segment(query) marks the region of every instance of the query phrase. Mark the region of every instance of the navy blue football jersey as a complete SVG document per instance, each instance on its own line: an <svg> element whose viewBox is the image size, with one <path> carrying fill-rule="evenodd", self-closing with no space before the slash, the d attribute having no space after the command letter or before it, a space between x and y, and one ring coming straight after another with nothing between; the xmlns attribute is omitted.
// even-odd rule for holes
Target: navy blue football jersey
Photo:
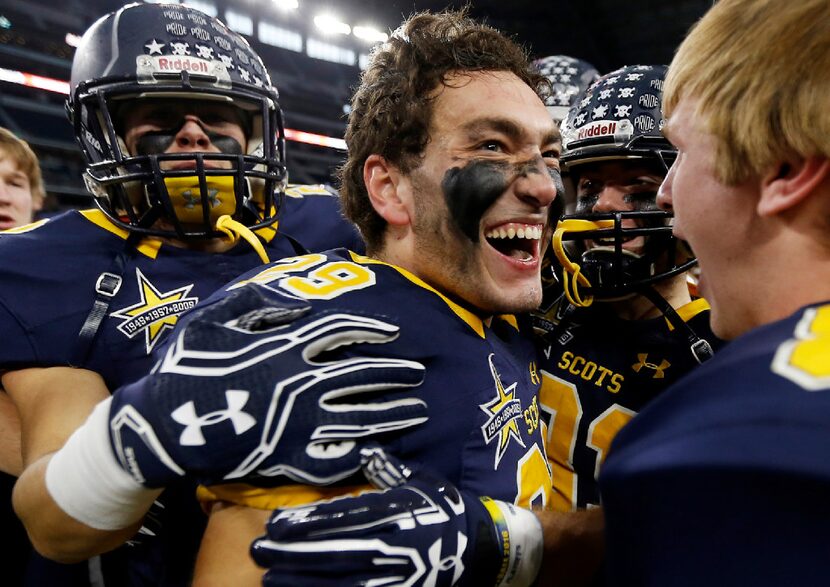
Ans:
<svg viewBox="0 0 830 587"><path fill-rule="evenodd" d="M292 184L286 188L284 201L279 213L279 232L297 239L309 252L317 252L333 248L341 247L361 254L365 253L365 244L356 226L344 219L338 194L331 186L320 184L316 185Z"/></svg>
<svg viewBox="0 0 830 587"><path fill-rule="evenodd" d="M342 348L343 356L373 356L418 361L426 367L425 380L415 391L428 405L429 422L389 440L387 448L410 466L423 466L444 476L464 490L525 506L545 506L549 501L551 482L543 444L545 429L539 413L537 395L539 384L534 346L513 317L496 317L488 326L475 314L452 301L405 270L343 250L286 259L250 273L215 296L212 302L247 284L256 283L311 301L313 314L330 310L371 312L401 327L398 338L382 345L362 344ZM272 505L289 505L274 499Z"/></svg>
<svg viewBox="0 0 830 587"><path fill-rule="evenodd" d="M159 347L184 313L237 276L263 264L256 252L244 241L223 254L177 248L151 237L134 246L127 241L128 233L110 223L99 210L72 211L0 233L0 331L7 344L0 345L0 371L30 367L75 366L100 373L111 390L145 375L152 366L151 352ZM294 238L311 250L360 245L356 229L341 216L338 200L319 186L292 186L279 225L258 230L270 259L297 255L294 245L280 234L282 224L287 224ZM164 538L175 550L189 542L196 551L202 515L195 507L190 521L196 532L187 531L187 523L168 524L161 519L130 548L128 555L132 585L186 585L191 566L182 566L180 577L154 542ZM96 285L103 273L119 272L120 282L92 343L83 349L78 336L96 300ZM192 487L182 487L167 492L162 501L192 505ZM103 575L113 578L120 555L110 554ZM112 263L124 251L129 251L123 269L116 271ZM161 532L159 523L184 531L182 535ZM67 580L50 577L34 580L44 584ZM107 584L128 584L121 576ZM163 509L166 516L174 507Z"/></svg>
<svg viewBox="0 0 830 587"><path fill-rule="evenodd" d="M672 383L698 365L685 334L676 332L664 317L645 320L623 320L607 306L595 303L589 310L572 308L550 332L540 338L540 370L542 381L540 408L548 425L547 454L552 466L554 490L553 508L564 512L600 504L599 492L596 480L613 438L643 407ZM697 334L716 347L720 344L709 328L709 305L700 298L678 309L678 313Z"/></svg>
<svg viewBox="0 0 830 587"><path fill-rule="evenodd" d="M615 585L750 585L754 587L826 585L830 547L830 509L825 505L830 491L830 303L804 308L788 318L754 330L727 344L716 356L666 391L617 436L599 481L606 517L609 582Z"/></svg>

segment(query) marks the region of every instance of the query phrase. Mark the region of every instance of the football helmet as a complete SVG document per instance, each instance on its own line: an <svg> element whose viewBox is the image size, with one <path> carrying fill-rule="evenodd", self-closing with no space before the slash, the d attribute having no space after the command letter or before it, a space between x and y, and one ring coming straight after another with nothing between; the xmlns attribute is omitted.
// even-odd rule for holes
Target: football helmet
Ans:
<svg viewBox="0 0 830 587"><path fill-rule="evenodd" d="M551 82L552 93L545 98L546 107L555 121L559 122L566 116L569 109L581 96L592 83L600 77L596 68L584 60L564 55L553 55L538 59L533 62L534 67Z"/></svg>
<svg viewBox="0 0 830 587"><path fill-rule="evenodd" d="M133 232L186 239L222 236L221 225L236 222L253 229L274 223L286 182L284 127L277 93L262 61L245 39L213 17L179 4L135 4L125 6L97 20L84 35L73 60L67 110L87 163L84 180L98 207L118 226ZM141 105L150 103L166 114L161 117L163 130L148 134L134 154L127 151L123 119ZM197 110L192 117L219 152L165 153L184 124L191 104ZM244 130L246 146L216 130L207 119L218 110Z"/></svg>
<svg viewBox="0 0 830 587"><path fill-rule="evenodd" d="M577 306L587 306L594 300L616 300L642 292L648 286L688 270L696 261L687 245L672 235L671 213L656 209L656 185L652 198L635 209L601 213L571 205L556 227L551 248L561 267L561 284L569 301ZM574 201L582 165L606 161L639 159L642 164L653 166L658 175L664 176L676 157L676 149L661 133L663 122L661 111L662 87L667 67L660 65L638 65L623 67L600 78L589 88L583 98L570 109L561 126L563 149L561 162L567 178L566 187ZM623 244L637 237L644 237L644 244L638 253L627 250Z"/></svg>

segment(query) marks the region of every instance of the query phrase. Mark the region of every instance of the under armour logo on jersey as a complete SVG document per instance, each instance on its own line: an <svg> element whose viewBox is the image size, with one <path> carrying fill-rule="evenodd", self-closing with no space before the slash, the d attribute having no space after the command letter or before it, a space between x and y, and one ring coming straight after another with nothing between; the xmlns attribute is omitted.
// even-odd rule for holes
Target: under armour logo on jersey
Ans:
<svg viewBox="0 0 830 587"><path fill-rule="evenodd" d="M201 416L197 415L194 402L190 401L182 405L171 413L172 418L177 422L186 426L180 436L180 445L185 446L201 446L207 443L201 430L205 426L209 426L230 420L236 434L240 435L256 424L256 419L248 413L242 411L249 398L249 392L240 390L226 390L225 395L228 405L227 409L213 411Z"/></svg>
<svg viewBox="0 0 830 587"><path fill-rule="evenodd" d="M638 360L639 362L632 365L632 369L639 373L644 368L655 370L652 378L657 379L664 378L666 369L671 366L671 363L665 359L658 365L652 362L648 362L648 353L638 353Z"/></svg>
<svg viewBox="0 0 830 587"><path fill-rule="evenodd" d="M540 385L541 383L535 362L531 361L529 364L529 371L531 383L535 385Z"/></svg>

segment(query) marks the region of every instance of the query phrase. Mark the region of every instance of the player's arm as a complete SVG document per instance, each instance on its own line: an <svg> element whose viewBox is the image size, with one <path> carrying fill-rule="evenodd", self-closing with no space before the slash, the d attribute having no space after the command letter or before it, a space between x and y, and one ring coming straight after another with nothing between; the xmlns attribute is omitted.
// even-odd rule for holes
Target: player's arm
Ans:
<svg viewBox="0 0 830 587"><path fill-rule="evenodd" d="M540 587L557 586L580 586L593 584L604 556L604 517L601 507L588 510L566 512L534 510L534 512L541 523L543 531L543 559L537 583Z"/></svg>
<svg viewBox="0 0 830 587"><path fill-rule="evenodd" d="M22 471L22 466L20 418L17 409L9 396L0 385L0 471L18 477Z"/></svg>
<svg viewBox="0 0 830 587"><path fill-rule="evenodd" d="M310 484L327 484L349 476L360 468L359 448L376 434L406 429L426 420L426 404L406 391L423 381L423 366L413 361L368 357L316 362L318 356L329 357L333 349L358 342L382 344L397 337L398 327L370 316L335 312L308 316L309 304L295 299L287 300L253 284L240 289L215 304L196 310L175 330L152 372L136 382L122 387L109 397L99 377L90 375L86 384L99 390L104 399L90 411L75 400L72 414L51 436L40 418L35 431L39 439L36 451L25 450L27 461L59 449L32 471L34 488L25 491L26 471L15 499L24 523L37 533L36 543L50 556L64 560L84 558L122 542L135 528L163 487L187 475L208 486L253 476L283 476ZM77 521L80 525L40 523L38 509L55 506ZM4 384L27 391L55 387L70 392L61 381L24 382L11 378ZM392 396L378 396L367 392L392 388ZM31 411L38 409L33 399L27 399ZM80 411L90 413L82 425ZM64 413L50 408L55 418Z"/></svg>
<svg viewBox="0 0 830 587"><path fill-rule="evenodd" d="M207 526L203 536L194 572L193 587L223 587L227 585L238 587L261 587L264 570L256 565L249 554L250 544L261 534L272 511L248 507L241 505L218 502L211 509Z"/></svg>
<svg viewBox="0 0 830 587"><path fill-rule="evenodd" d="M3 383L21 416L24 470L15 486L14 497L15 510L25 525L35 548L47 557L66 562L81 560L116 546L131 536L137 528L136 524L115 532L98 530L81 523L62 510L55 502L46 486L45 470L54 452L61 448L74 431L83 424L98 402L109 397L109 391L99 375L88 370L63 367L21 369L4 374Z"/></svg>
<svg viewBox="0 0 830 587"><path fill-rule="evenodd" d="M603 516L600 510L568 513L523 510L510 504L473 495L425 471L414 473L381 451L364 451L367 477L382 491L274 511L266 527L266 534L252 544L253 559L266 570L263 581L265 587L356 587L395 576L401 585L444 587L485 587L574 586L591 584L602 555Z"/></svg>

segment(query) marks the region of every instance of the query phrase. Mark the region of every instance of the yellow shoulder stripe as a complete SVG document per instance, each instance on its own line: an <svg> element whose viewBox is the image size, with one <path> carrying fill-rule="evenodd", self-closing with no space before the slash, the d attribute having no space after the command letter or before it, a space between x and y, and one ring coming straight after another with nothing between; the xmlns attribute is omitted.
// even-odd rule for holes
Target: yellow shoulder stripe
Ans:
<svg viewBox="0 0 830 587"><path fill-rule="evenodd" d="M693 318L700 313L711 309L709 304L704 298L698 298L676 309L676 311L683 321L686 322ZM672 331L674 328L667 318L666 321L669 328Z"/></svg>
<svg viewBox="0 0 830 587"><path fill-rule="evenodd" d="M482 319L472 312L454 302L425 282L410 272L400 267L348 251L352 258L356 263L386 265L397 271L406 278L417 285L433 293L442 299L452 311L473 329L481 338L485 338L484 325Z"/></svg>
<svg viewBox="0 0 830 587"><path fill-rule="evenodd" d="M287 197L300 198L311 195L319 195L334 196L331 192L327 190L323 184L289 184L285 190L285 194Z"/></svg>
<svg viewBox="0 0 830 587"><path fill-rule="evenodd" d="M125 240L129 237L129 232L113 224L104 213L97 209L80 210L80 212L85 218L97 226ZM155 259L162 244L161 240L155 237L146 237L138 243L137 250L148 258Z"/></svg>

